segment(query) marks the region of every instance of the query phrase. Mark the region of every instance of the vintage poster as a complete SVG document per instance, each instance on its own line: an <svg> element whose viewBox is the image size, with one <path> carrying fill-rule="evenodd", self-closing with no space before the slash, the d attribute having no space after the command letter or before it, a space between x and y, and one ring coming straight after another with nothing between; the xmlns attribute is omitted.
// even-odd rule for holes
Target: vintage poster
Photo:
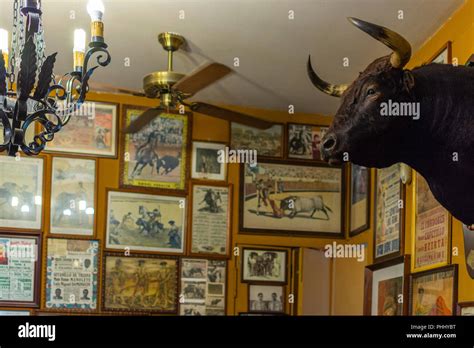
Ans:
<svg viewBox="0 0 474 348"><path fill-rule="evenodd" d="M48 143L46 150L52 152L74 153L79 154L92 155L104 157L116 157L117 153L117 106L113 104L100 103L96 102L85 102L77 111L73 113L69 121L54 138L54 140Z"/></svg>
<svg viewBox="0 0 474 348"><path fill-rule="evenodd" d="M251 284L253 285L249 285L249 299L248 308L249 312L276 312L283 313L285 307L284 290L284 286L264 285L255 285Z"/></svg>
<svg viewBox="0 0 474 348"><path fill-rule="evenodd" d="M154 119L146 126L136 133L125 135L123 155L121 159L123 171L121 177L123 186L138 186L163 189L184 190L186 175L188 155L187 151L189 135L188 130L188 116L184 114L162 113ZM125 128L146 110L129 108L125 110L124 121Z"/></svg>
<svg viewBox="0 0 474 348"><path fill-rule="evenodd" d="M106 247L113 249L123 249L127 247L131 250L182 253L184 249L186 226L186 197L163 196L117 191L109 191L108 196L106 238Z"/></svg>
<svg viewBox="0 0 474 348"><path fill-rule="evenodd" d="M51 233L87 235L90 236L94 234L95 192L95 182L96 160L79 159L60 157L53 157L53 164L51 198Z"/></svg>
<svg viewBox="0 0 474 348"><path fill-rule="evenodd" d="M351 164L351 197L350 220L350 234L353 235L363 231L369 227L369 222L370 200L369 196L370 180L370 169L355 164Z"/></svg>
<svg viewBox="0 0 474 348"><path fill-rule="evenodd" d="M0 156L0 227L18 228L27 229L41 229L42 222L43 182L43 159L39 157L18 157Z"/></svg>
<svg viewBox="0 0 474 348"><path fill-rule="evenodd" d="M321 156L319 148L321 140L327 131L328 127L300 124L290 124L288 126L288 158L292 158L314 160L321 161Z"/></svg>
<svg viewBox="0 0 474 348"><path fill-rule="evenodd" d="M402 211L400 205L400 201L402 197L399 169L399 165L397 164L387 168L377 170L376 191L376 206L375 229L375 258L380 258L392 254L400 252L401 243L402 217Z"/></svg>
<svg viewBox="0 0 474 348"><path fill-rule="evenodd" d="M276 124L268 129L264 130L236 123L232 122L231 125L231 149L250 150L257 150L257 156L272 157L276 157L280 158L283 157L284 127L282 124Z"/></svg>
<svg viewBox="0 0 474 348"><path fill-rule="evenodd" d="M46 308L51 309L86 309L93 310L97 308L98 275L99 259L99 241L95 240L63 239L49 238L47 246L46 296Z"/></svg>
<svg viewBox="0 0 474 348"><path fill-rule="evenodd" d="M403 276L394 278L383 280L378 283L378 300L377 315L388 316L393 316L402 315L403 308L402 307L402 303L399 298L403 293Z"/></svg>
<svg viewBox="0 0 474 348"><path fill-rule="evenodd" d="M241 194L239 202L241 212L239 216L240 222L240 231L254 233L264 232L274 234L278 233L321 234L342 235L342 204L343 200L342 179L342 168L332 167L303 165L298 161L279 163L260 161L256 165L242 164L240 186Z"/></svg>
<svg viewBox="0 0 474 348"><path fill-rule="evenodd" d="M37 238L19 237L12 237L1 235L0 238L0 302L35 302L35 281L37 276L36 270L38 246L37 242Z"/></svg>
<svg viewBox="0 0 474 348"><path fill-rule="evenodd" d="M225 152L226 144L206 142L200 142L194 141L193 145L191 171L191 177L195 179L212 180L225 181L227 176L227 163L222 160L221 154Z"/></svg>
<svg viewBox="0 0 474 348"><path fill-rule="evenodd" d="M197 254L210 254L227 255L230 235L230 186L225 187L201 185L194 185L193 190L192 225L191 223L192 233L191 252Z"/></svg>
<svg viewBox="0 0 474 348"><path fill-rule="evenodd" d="M141 311L165 313L176 313L178 300L177 292L178 286L178 261L174 258L169 258L125 256L120 256L106 255L105 259L104 288L104 297L103 304L104 310L135 311Z"/></svg>
<svg viewBox="0 0 474 348"><path fill-rule="evenodd" d="M400 316L405 314L403 311L403 302L405 299L405 272L405 261L393 265L385 266L382 263L371 265L366 268L366 282L368 281L372 283L366 283L366 288L371 287L371 298L367 298L366 301L370 301L370 306L364 314L366 315L383 316ZM370 270L370 275L367 275L367 270Z"/></svg>
<svg viewBox="0 0 474 348"><path fill-rule="evenodd" d="M284 283L286 282L287 258L287 252L284 250L262 250L258 249L244 248L242 258L242 282L252 282L256 281L261 282L269 282Z"/></svg>
<svg viewBox="0 0 474 348"><path fill-rule="evenodd" d="M450 240L449 217L448 211L438 203L431 192L426 181L421 175L416 173L416 227L414 237L414 269L440 266L448 264L450 253Z"/></svg>

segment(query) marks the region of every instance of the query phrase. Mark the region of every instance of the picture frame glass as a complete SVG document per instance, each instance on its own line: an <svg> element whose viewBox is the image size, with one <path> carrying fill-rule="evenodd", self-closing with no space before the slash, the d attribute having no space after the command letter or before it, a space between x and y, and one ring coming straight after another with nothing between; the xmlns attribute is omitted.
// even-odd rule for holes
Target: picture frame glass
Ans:
<svg viewBox="0 0 474 348"><path fill-rule="evenodd" d="M287 252L283 250L248 249L243 249L242 264L242 281L251 282L259 282L282 283L286 283L287 261Z"/></svg>
<svg viewBox="0 0 474 348"><path fill-rule="evenodd" d="M272 313L284 313L284 306L285 302L284 293L284 286L261 285L255 284L249 284L249 312L259 312L263 313L267 312Z"/></svg>
<svg viewBox="0 0 474 348"><path fill-rule="evenodd" d="M329 128L328 126L320 126L304 124L300 124L288 123L288 142L287 146L288 152L288 158L312 160L321 161L321 154L319 148L321 140Z"/></svg>
<svg viewBox="0 0 474 348"><path fill-rule="evenodd" d="M284 128L283 124L276 124L265 130L260 129L233 122L231 122L231 133L230 138L231 140L230 147L235 150L256 150L259 157L268 157L283 158L284 133Z"/></svg>
<svg viewBox="0 0 474 348"><path fill-rule="evenodd" d="M205 142L194 141L193 145L191 171L191 177L195 179L212 180L225 181L227 176L227 165L224 159L223 155L226 148L226 144Z"/></svg>
<svg viewBox="0 0 474 348"><path fill-rule="evenodd" d="M366 229L369 227L370 199L369 195L370 187L370 169L365 167L354 164L351 164L351 189L350 200L351 204L350 211L350 232L352 233Z"/></svg>

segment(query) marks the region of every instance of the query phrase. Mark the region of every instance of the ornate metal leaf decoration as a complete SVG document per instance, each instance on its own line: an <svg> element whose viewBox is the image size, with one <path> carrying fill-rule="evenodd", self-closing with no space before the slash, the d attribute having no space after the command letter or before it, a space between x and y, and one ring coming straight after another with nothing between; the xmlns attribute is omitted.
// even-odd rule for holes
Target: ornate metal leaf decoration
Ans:
<svg viewBox="0 0 474 348"><path fill-rule="evenodd" d="M38 82L33 98L37 100L43 99L47 94L52 80L54 64L55 64L56 58L57 53L54 53L46 58L41 68L38 78Z"/></svg>
<svg viewBox="0 0 474 348"><path fill-rule="evenodd" d="M7 86L6 82L7 74L6 70L5 61L1 49L0 51L0 96L5 96L7 92Z"/></svg>
<svg viewBox="0 0 474 348"><path fill-rule="evenodd" d="M36 55L36 47L32 39L30 37L24 46L23 51L21 57L21 61L19 74L18 79L18 88L17 86L18 94L18 99L23 101L27 100L33 88L35 83L37 66Z"/></svg>

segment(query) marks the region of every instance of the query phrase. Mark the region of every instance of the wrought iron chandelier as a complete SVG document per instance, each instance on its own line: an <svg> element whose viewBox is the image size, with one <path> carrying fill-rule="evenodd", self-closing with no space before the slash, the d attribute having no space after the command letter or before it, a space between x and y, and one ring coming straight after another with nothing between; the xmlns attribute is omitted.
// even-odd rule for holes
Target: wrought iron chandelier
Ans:
<svg viewBox="0 0 474 348"><path fill-rule="evenodd" d="M91 40L87 52L85 51L86 35L84 30L78 28L74 33L74 70L59 78L54 78L53 71L56 58L56 52L46 58L43 32L41 0L13 0L13 28L10 56L8 46L8 32L0 28L0 120L3 131L3 142L0 141L0 152L6 151L11 156L18 156L21 151L27 155L38 155L69 120L72 115L83 103L89 88L88 81L96 68L107 66L111 60L104 38L104 26L102 21L104 6L101 0L90 0L86 8L91 17ZM33 127L35 134L31 142L25 136L29 127ZM88 67L93 54L96 58L98 66Z"/></svg>

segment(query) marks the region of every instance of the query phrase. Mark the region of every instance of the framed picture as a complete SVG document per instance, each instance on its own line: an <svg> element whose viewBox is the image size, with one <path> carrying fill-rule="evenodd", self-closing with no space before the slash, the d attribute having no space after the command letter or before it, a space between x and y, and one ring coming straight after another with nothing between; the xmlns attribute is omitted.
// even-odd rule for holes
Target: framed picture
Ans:
<svg viewBox="0 0 474 348"><path fill-rule="evenodd" d="M190 253L198 255L228 256L230 252L231 226L231 218L232 188L231 184L216 185L200 184L192 184L192 214L190 227L191 231Z"/></svg>
<svg viewBox="0 0 474 348"><path fill-rule="evenodd" d="M110 249L122 249L127 248L134 251L149 251L169 253L183 253L186 234L186 198L182 196L173 196L153 195L133 192L108 190L106 238L106 247Z"/></svg>
<svg viewBox="0 0 474 348"><path fill-rule="evenodd" d="M305 124L288 123L288 133L287 154L288 158L312 160L321 161L321 156L319 146L321 140L326 132L327 132L328 126L320 126Z"/></svg>
<svg viewBox="0 0 474 348"><path fill-rule="evenodd" d="M354 164L350 164L350 224L349 235L352 237L370 228L370 200L371 178L371 170L368 168Z"/></svg>
<svg viewBox="0 0 474 348"><path fill-rule="evenodd" d="M73 234L91 236L94 234L95 219L95 207L96 167L96 160L92 159L69 158L63 157L53 157L52 166L50 227L51 234Z"/></svg>
<svg viewBox="0 0 474 348"><path fill-rule="evenodd" d="M452 64L452 43L453 42L449 41L441 47L433 56L429 61L429 63L448 64Z"/></svg>
<svg viewBox="0 0 474 348"><path fill-rule="evenodd" d="M40 279L41 241L39 236L22 234L21 236L1 233L0 236L0 271L1 277L0 302L0 306L13 307L39 307L40 295L39 287L40 285Z"/></svg>
<svg viewBox="0 0 474 348"><path fill-rule="evenodd" d="M46 279L45 309L80 310L97 310L98 285L99 263L99 241L95 240L52 238L48 238L47 242Z"/></svg>
<svg viewBox="0 0 474 348"><path fill-rule="evenodd" d="M4 156L0 156L0 203L2 207L0 210L0 228L11 230L23 229L38 230L42 229L43 180L43 158L39 157L22 157L18 160L14 157Z"/></svg>
<svg viewBox="0 0 474 348"><path fill-rule="evenodd" d="M451 260L451 220L450 215L446 209L439 204L432 194L426 181L420 174L416 173L414 184L415 197L414 202L415 206L414 231L412 235L412 251L413 259L412 272L435 268L450 264Z"/></svg>
<svg viewBox="0 0 474 348"><path fill-rule="evenodd" d="M244 247L242 250L242 262L241 266L242 274L241 282L255 282L279 284L286 284L287 280L287 251L280 249L264 249L248 248Z"/></svg>
<svg viewBox="0 0 474 348"><path fill-rule="evenodd" d="M474 316L474 302L462 302L457 304L457 315L460 316Z"/></svg>
<svg viewBox="0 0 474 348"><path fill-rule="evenodd" d="M3 316L31 316L31 310L0 310L0 317Z"/></svg>
<svg viewBox="0 0 474 348"><path fill-rule="evenodd" d="M193 141L191 175L192 179L198 179L213 180L226 181L227 175L227 163L224 156L227 146L225 143L217 143L197 141Z"/></svg>
<svg viewBox="0 0 474 348"><path fill-rule="evenodd" d="M197 259L186 258L181 260L181 280L180 315L190 316L209 315L226 315L226 288L227 264L225 260L219 260Z"/></svg>
<svg viewBox="0 0 474 348"><path fill-rule="evenodd" d="M103 277L103 298L102 305L104 311L141 312L164 313L177 313L178 303L178 259L173 257L164 257L139 255L127 256L123 256L123 254L113 254L107 253L105 257Z"/></svg>
<svg viewBox="0 0 474 348"><path fill-rule="evenodd" d="M465 64L465 66L470 67L474 67L474 54L472 54L468 59Z"/></svg>
<svg viewBox="0 0 474 348"><path fill-rule="evenodd" d="M249 284L248 307L249 312L258 312L262 313L269 312L284 313L285 309L285 302L284 287L276 285L265 285Z"/></svg>
<svg viewBox="0 0 474 348"><path fill-rule="evenodd" d="M400 176L399 163L390 167L376 170L375 191L375 220L374 243L374 262L377 262L396 257L401 255L403 250L404 236L404 216L401 204L404 200L404 193L402 184L400 180Z"/></svg>
<svg viewBox="0 0 474 348"><path fill-rule="evenodd" d="M368 266L365 269L364 304L364 315L385 316L397 316L406 315L408 310L408 302L404 299L408 298L409 281L408 277L410 272L410 257L407 255Z"/></svg>
<svg viewBox="0 0 474 348"><path fill-rule="evenodd" d="M258 158L265 157L283 158L284 140L284 125L277 123L268 129L264 130L236 123L232 122L230 129L231 149L248 150L256 150Z"/></svg>
<svg viewBox="0 0 474 348"><path fill-rule="evenodd" d="M121 185L125 187L145 187L153 189L180 190L185 191L189 157L188 153L190 134L190 126L191 118L189 113L182 114L170 111L159 115L137 133L129 134L123 133L122 146L122 152L120 157L121 171ZM139 117L147 109L134 106L126 106L123 110L122 128L126 128L131 122Z"/></svg>
<svg viewBox="0 0 474 348"><path fill-rule="evenodd" d="M95 156L96 157L102 157L117 158L117 104L88 101L83 104L71 117L69 121L55 137L53 141L49 142L46 147L46 151L51 152L56 152Z"/></svg>
<svg viewBox="0 0 474 348"><path fill-rule="evenodd" d="M344 179L343 168L311 163L306 164L296 161L282 161L260 160L256 165L242 164L241 169L239 209L239 232L243 233L300 235L309 236L325 236L335 238L341 238L344 234Z"/></svg>
<svg viewBox="0 0 474 348"><path fill-rule="evenodd" d="M409 301L410 306L409 315L426 316L450 316L456 313L458 289L458 265L456 264L416 273L410 275L410 297Z"/></svg>

